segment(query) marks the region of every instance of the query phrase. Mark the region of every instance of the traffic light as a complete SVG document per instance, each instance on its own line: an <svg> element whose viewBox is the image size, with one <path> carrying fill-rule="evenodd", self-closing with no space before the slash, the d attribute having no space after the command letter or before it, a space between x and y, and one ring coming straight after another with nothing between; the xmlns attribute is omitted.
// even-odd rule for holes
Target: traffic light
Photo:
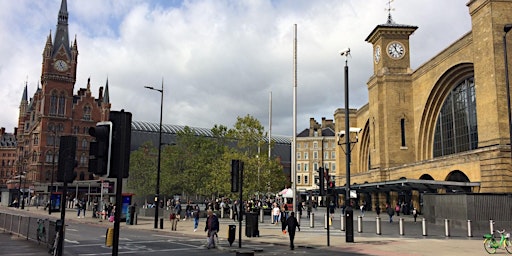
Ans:
<svg viewBox="0 0 512 256"><path fill-rule="evenodd" d="M323 167L319 167L318 171L319 173L319 194L320 196L324 196L326 194L325 189L324 171L324 169Z"/></svg>
<svg viewBox="0 0 512 256"><path fill-rule="evenodd" d="M59 153L58 166L57 177L57 181L60 182L72 183L76 177L76 173L73 169L77 166L76 163L77 163L75 159L76 155L76 151L77 137L75 136L61 136L60 140Z"/></svg>
<svg viewBox="0 0 512 256"><path fill-rule="evenodd" d="M96 127L89 127L89 134L94 137L95 137L95 141L90 143L89 158L89 171L96 175L100 176L104 176L109 174L110 170L110 161L112 138L112 122L108 121L104 122L98 122Z"/></svg>
<svg viewBox="0 0 512 256"><path fill-rule="evenodd" d="M132 114L129 112L124 112L124 110L119 111L110 111L110 120L112 124L112 128L111 135L112 139L110 149L111 147L110 162L110 171L108 174L108 178L117 178L119 175L123 178L128 178L129 176L130 149L131 143L131 132Z"/></svg>
<svg viewBox="0 0 512 256"><path fill-rule="evenodd" d="M243 175L244 162L240 160L231 160L231 192L239 192L239 189L241 180L240 180L242 175Z"/></svg>

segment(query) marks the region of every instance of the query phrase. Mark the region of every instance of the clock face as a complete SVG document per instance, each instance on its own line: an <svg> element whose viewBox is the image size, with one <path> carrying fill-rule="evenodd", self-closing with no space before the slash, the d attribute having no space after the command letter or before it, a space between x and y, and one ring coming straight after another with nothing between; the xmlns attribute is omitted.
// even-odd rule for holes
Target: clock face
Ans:
<svg viewBox="0 0 512 256"><path fill-rule="evenodd" d="M376 46L374 56L374 60L376 64L379 63L381 56L381 50L380 46Z"/></svg>
<svg viewBox="0 0 512 256"><path fill-rule="evenodd" d="M61 60L57 60L54 65L54 66L57 70L62 72L67 70L68 68L67 63L65 61Z"/></svg>
<svg viewBox="0 0 512 256"><path fill-rule="evenodd" d="M402 43L396 42L392 42L388 45L387 50L387 52L390 57L394 59L398 59L402 58L405 54L405 48Z"/></svg>

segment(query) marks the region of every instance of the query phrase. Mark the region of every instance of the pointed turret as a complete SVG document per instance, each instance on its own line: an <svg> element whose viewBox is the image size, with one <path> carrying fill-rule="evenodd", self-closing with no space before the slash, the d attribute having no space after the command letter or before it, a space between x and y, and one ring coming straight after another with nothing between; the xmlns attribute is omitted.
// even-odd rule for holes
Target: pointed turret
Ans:
<svg viewBox="0 0 512 256"><path fill-rule="evenodd" d="M104 92L103 99L103 103L109 104L110 103L109 100L109 92L108 81L108 77L107 80Z"/></svg>
<svg viewBox="0 0 512 256"><path fill-rule="evenodd" d="M68 19L67 2L66 0L62 0L61 5L58 16L58 22L54 40L53 50L52 53L52 57L56 57L55 56L60 48L63 47L68 57L71 59L71 55L70 48L68 30Z"/></svg>
<svg viewBox="0 0 512 256"><path fill-rule="evenodd" d="M26 82L24 89L21 101L21 104L23 104L23 103L28 101L27 85L27 84Z"/></svg>

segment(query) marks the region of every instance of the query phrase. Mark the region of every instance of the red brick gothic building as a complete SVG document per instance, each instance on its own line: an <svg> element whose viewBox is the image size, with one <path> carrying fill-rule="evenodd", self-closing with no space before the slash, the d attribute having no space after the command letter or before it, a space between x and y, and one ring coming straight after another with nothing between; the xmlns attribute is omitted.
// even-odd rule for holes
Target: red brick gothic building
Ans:
<svg viewBox="0 0 512 256"><path fill-rule="evenodd" d="M78 50L76 37L70 45L68 29L68 23L67 0L62 0L58 15L57 26L53 41L50 33L47 38L42 57L41 83L29 101L26 85L21 99L17 135L17 154L16 165L18 172L26 174L26 185L21 185L26 188L32 187L35 192L48 192L51 184L55 183L58 166L59 138L65 135L77 136L76 159L78 165L76 169L77 175L77 180L90 180L94 178L87 168L88 163L89 145L92 138L88 133L89 127L94 126L100 121L108 120L110 108L108 85L108 79L104 89L100 86L98 98L93 97L89 78L85 89L80 87L74 95L78 60Z"/></svg>

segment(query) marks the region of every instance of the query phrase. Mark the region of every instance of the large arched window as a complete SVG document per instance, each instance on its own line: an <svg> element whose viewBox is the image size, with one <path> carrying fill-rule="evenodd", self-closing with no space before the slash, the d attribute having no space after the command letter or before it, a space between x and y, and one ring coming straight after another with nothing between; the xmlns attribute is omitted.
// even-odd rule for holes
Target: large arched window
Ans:
<svg viewBox="0 0 512 256"><path fill-rule="evenodd" d="M438 116L435 129L433 153L434 157L443 156L466 151L476 149L478 144L477 120L476 113L476 99L475 92L474 77L469 77L458 84L450 93L446 99Z"/></svg>

